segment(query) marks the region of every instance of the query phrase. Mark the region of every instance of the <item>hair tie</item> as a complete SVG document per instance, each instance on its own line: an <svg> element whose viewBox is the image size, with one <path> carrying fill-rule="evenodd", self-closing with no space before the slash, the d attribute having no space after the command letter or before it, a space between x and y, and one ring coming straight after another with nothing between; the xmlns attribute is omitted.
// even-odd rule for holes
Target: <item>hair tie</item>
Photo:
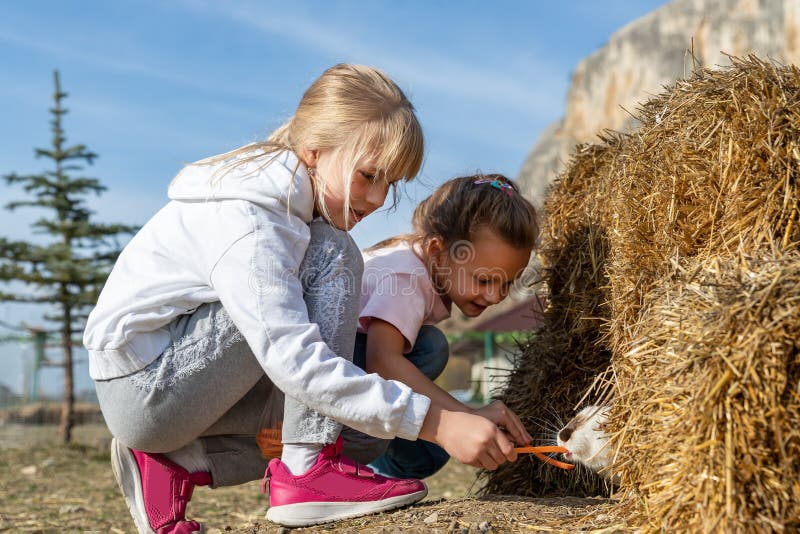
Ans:
<svg viewBox="0 0 800 534"><path fill-rule="evenodd" d="M477 185L484 184L488 184L492 187L504 192L509 196L513 196L514 190L513 186L509 183L496 180L481 179L473 182L473 184Z"/></svg>

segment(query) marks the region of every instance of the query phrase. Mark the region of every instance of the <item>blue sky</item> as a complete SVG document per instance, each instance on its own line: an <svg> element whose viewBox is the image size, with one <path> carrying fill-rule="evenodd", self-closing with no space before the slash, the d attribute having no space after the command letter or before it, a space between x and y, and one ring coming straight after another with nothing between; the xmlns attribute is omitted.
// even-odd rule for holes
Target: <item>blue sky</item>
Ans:
<svg viewBox="0 0 800 534"><path fill-rule="evenodd" d="M70 112L64 120L69 143L84 143L101 157L85 173L101 180L110 190L90 203L100 220L142 224L166 202L166 186L182 164L263 138L292 113L303 91L326 67L342 61L379 66L397 82L415 105L426 136L427 154L421 177L406 187L397 210L368 217L352 233L362 248L387 236L407 231L413 206L446 178L479 170L516 176L531 146L545 127L561 116L572 70L580 60L601 47L616 30L665 3L661 0L623 0L561 2L408 0L404 1L203 1L0 1L0 174L40 172L44 163L33 159L33 147L48 146L53 69L59 69ZM23 375L19 345L0 345L0 382L19 390ZM16 239L31 239L28 225L37 213L0 211L0 235ZM0 321L36 323L41 312L31 307L0 305ZM19 190L0 184L0 204L23 197ZM46 388L56 390L56 370L44 371ZM77 368L79 389L88 386L85 364Z"/></svg>

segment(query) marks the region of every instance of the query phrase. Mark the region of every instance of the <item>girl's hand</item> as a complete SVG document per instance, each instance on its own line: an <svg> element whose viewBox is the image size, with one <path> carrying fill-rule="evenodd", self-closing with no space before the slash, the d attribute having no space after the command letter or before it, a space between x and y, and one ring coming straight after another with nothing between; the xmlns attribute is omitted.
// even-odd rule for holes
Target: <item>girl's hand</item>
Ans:
<svg viewBox="0 0 800 534"><path fill-rule="evenodd" d="M481 416L489 420L509 433L517 445L527 445L532 442L532 437L525 429L518 416L502 402L498 399L483 407L474 410L473 413Z"/></svg>
<svg viewBox="0 0 800 534"><path fill-rule="evenodd" d="M518 458L514 446L502 429L488 418L461 411L452 411L434 408L429 411L419 437L440 444L453 458L463 463L488 470L494 470L500 465L508 461L514 461Z"/></svg>

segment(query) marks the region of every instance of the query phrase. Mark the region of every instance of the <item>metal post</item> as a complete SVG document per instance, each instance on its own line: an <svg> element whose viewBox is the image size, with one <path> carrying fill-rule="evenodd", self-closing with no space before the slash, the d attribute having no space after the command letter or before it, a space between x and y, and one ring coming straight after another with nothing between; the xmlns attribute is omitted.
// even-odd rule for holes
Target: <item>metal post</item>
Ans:
<svg viewBox="0 0 800 534"><path fill-rule="evenodd" d="M33 335L34 349L34 362L31 385L30 398L31 401L35 401L38 399L39 385L39 373L45 359L45 345L47 338L47 332L40 330L30 330Z"/></svg>
<svg viewBox="0 0 800 534"><path fill-rule="evenodd" d="M484 402L488 402L490 390L489 383L489 372L488 368L491 362L493 355L494 337L494 333L490 331L484 331L484 377L483 384L484 382L483 392Z"/></svg>

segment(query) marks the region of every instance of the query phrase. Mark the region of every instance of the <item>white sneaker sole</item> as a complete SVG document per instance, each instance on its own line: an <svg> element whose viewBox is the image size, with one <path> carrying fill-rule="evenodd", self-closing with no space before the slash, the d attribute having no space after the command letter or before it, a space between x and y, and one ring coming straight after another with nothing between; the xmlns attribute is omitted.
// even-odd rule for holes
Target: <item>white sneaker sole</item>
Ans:
<svg viewBox="0 0 800 534"><path fill-rule="evenodd" d="M131 450L114 438L111 442L111 461L113 473L119 487L122 492L139 533L144 534L156 534L150 527L146 512L142 492L142 486L137 462Z"/></svg>
<svg viewBox="0 0 800 534"><path fill-rule="evenodd" d="M414 493L376 501L362 502L308 502L269 507L265 518L275 523L289 527L301 527L324 523L391 510L412 504L424 498L428 492L427 486L424 490Z"/></svg>
<svg viewBox="0 0 800 534"><path fill-rule="evenodd" d="M113 474L123 494L139 534L157 534L150 527L149 520L144 505L144 501L142 493L142 487L138 465L131 450L114 438L111 442L111 461ZM205 531L202 525L198 534Z"/></svg>

